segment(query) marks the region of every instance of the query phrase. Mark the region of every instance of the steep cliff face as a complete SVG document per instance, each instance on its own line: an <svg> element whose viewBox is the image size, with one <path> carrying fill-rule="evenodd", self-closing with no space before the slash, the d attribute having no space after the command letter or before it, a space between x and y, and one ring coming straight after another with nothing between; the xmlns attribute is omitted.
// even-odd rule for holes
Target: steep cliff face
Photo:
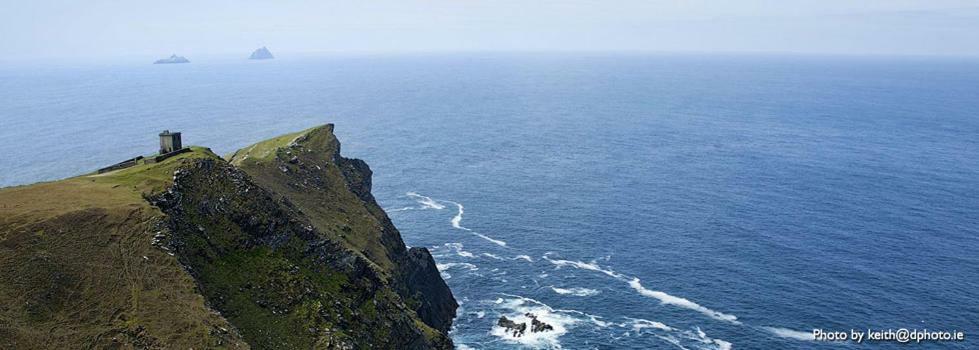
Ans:
<svg viewBox="0 0 979 350"><path fill-rule="evenodd" d="M448 332L457 305L446 284L441 278L427 249L419 248L406 249L399 232L371 195L371 171L363 160L343 158L340 154L340 144L333 133L333 125L326 125L281 138L267 141L246 148L230 156L230 162L252 176L256 182L282 196L312 218L311 223L321 232L346 244L372 263L379 273L420 317L424 323L443 333Z"/></svg>
<svg viewBox="0 0 979 350"><path fill-rule="evenodd" d="M100 212L119 200L93 202L89 211L61 208L70 214L85 217L92 224L73 228L62 214L32 218L24 212L0 212L0 276L24 282L0 285L0 347L23 344L33 337L30 324L72 325L71 313L64 304L71 299L64 287L92 289L91 280L73 275L69 266L91 264L121 251L128 258L117 267L109 263L101 274L116 274L147 266L180 277L171 283L133 282L108 299L137 311L106 311L105 319L91 322L92 332L65 334L65 344L103 344L105 336L133 348L209 347L288 349L314 348L327 349L445 349L453 347L447 335L457 305L425 248L406 249L400 234L371 196L371 171L363 161L343 158L331 124L263 142L238 151L226 162L203 149L151 166L142 166L107 174L82 177L51 183L74 192L84 184L104 191L99 198L119 196L130 211L111 216ZM49 263L47 244L69 245L56 235L37 237L37 224L78 232L71 238L83 241L95 232L111 227L119 232L104 239L122 241L109 249L90 249L91 255L78 255L59 263ZM157 316L144 309L145 289L155 298L179 281L180 303L149 299L151 305L173 305L180 308ZM26 292L41 293L30 307L5 305ZM49 276L32 281L27 270L40 266L50 269ZM16 191L0 190L0 209L11 203ZM169 322L183 322L194 337L166 327ZM27 265L5 258L8 251L37 264ZM154 276L140 276L127 279L141 281ZM112 290L111 279L99 284ZM127 298L124 291L140 290ZM19 189L33 191L34 186Z"/></svg>

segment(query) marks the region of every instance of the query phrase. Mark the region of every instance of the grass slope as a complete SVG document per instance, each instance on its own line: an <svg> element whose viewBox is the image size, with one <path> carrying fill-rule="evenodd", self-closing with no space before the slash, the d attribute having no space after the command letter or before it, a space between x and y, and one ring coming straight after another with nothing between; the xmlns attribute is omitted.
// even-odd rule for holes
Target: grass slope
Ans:
<svg viewBox="0 0 979 350"><path fill-rule="evenodd" d="M22 349L43 348L185 348L205 346L216 348L247 348L227 321L209 309L196 290L195 281L181 267L175 258L151 246L151 240L157 231L161 213L147 204L142 195L162 190L172 176L172 170L190 158L217 157L204 149L196 150L157 164L143 165L106 174L81 176L54 182L0 189L0 336L0 348Z"/></svg>

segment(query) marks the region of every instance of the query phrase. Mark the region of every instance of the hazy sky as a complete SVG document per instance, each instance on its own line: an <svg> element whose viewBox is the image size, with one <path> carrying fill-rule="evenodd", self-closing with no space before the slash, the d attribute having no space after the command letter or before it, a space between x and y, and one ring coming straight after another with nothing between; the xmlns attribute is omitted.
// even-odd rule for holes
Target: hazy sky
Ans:
<svg viewBox="0 0 979 350"><path fill-rule="evenodd" d="M336 51L500 51L597 50L735 52L783 52L802 53L979 55L979 0L717 0L350 0L344 1L314 0L116 0L55 1L51 0L0 0L0 58L52 57L57 58L114 56L162 56L176 53L189 56L215 54L246 54L258 46L268 45L274 53Z"/></svg>

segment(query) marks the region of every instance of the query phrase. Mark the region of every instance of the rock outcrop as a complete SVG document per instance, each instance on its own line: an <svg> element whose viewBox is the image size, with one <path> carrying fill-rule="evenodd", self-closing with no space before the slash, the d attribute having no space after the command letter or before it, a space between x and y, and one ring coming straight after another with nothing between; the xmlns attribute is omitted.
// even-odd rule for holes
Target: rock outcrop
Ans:
<svg viewBox="0 0 979 350"><path fill-rule="evenodd" d="M520 337L526 334L528 326L526 322L518 322L511 320L505 316L501 316L497 323L497 326L504 328L506 332L514 337ZM531 313L526 313L525 316L531 320L530 331L533 333L546 332L554 330L553 326L544 322L539 320L535 314Z"/></svg>
<svg viewBox="0 0 979 350"><path fill-rule="evenodd" d="M343 158L340 154L340 144L333 133L333 124L327 125L257 144L236 152L229 161L253 176L256 183L273 190L312 218L312 225L329 236L345 244L367 260L416 313L424 323L444 334L448 332L457 305L448 287L442 279L429 252L423 248L407 250L398 231L371 194L371 170L363 160Z"/></svg>
<svg viewBox="0 0 979 350"><path fill-rule="evenodd" d="M525 332L527 327L526 323L518 323L514 321L509 319L505 316L501 316L497 323L497 325L504 328L508 334L512 334L513 337L518 337L523 336Z"/></svg>

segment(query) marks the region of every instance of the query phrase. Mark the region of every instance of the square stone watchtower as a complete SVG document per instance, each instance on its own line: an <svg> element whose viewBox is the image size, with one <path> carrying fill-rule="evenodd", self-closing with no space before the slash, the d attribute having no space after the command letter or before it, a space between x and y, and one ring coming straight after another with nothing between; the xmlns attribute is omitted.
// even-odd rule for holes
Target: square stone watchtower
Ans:
<svg viewBox="0 0 979 350"><path fill-rule="evenodd" d="M160 140L160 150L159 152L161 155L166 154L182 149L181 134L180 132L170 132L168 129L159 134Z"/></svg>

